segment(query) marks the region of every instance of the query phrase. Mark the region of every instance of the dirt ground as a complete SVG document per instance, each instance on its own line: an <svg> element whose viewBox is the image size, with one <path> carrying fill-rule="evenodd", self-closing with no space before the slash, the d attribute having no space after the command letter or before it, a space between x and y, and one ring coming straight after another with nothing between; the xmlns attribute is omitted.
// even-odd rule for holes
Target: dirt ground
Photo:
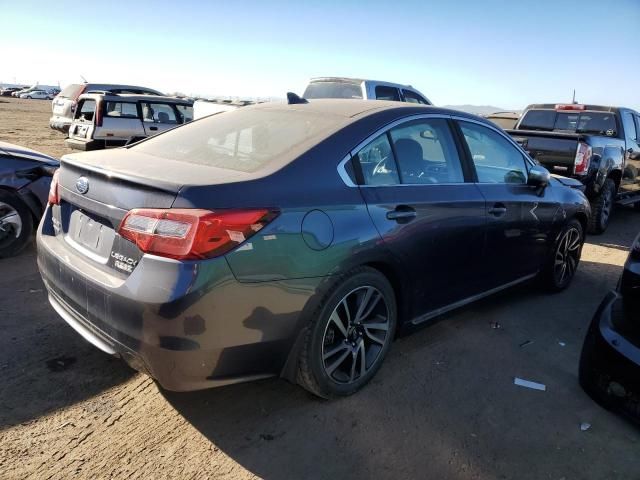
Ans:
<svg viewBox="0 0 640 480"><path fill-rule="evenodd" d="M283 380L275 379L185 394L163 392L149 379L90 346L50 309L37 269L33 245L17 258L0 260L0 479L141 478L248 478L531 479L640 479L640 431L592 402L576 383L580 346L589 321L605 292L615 285L633 238L640 229L640 213L621 209L605 236L589 237L574 285L560 295L544 295L528 284L450 314L441 321L410 336L397 340L375 380L353 397L331 402L321 401ZM65 152L63 135L48 129L49 102L0 100L0 139L59 155ZM547 384L546 392L527 389L512 384L515 376ZM583 421L592 425L588 431L581 431Z"/></svg>

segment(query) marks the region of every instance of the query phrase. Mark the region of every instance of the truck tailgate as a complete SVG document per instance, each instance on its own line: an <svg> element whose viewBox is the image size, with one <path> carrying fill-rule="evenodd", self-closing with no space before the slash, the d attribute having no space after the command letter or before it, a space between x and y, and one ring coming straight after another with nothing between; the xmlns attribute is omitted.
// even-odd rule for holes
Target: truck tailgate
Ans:
<svg viewBox="0 0 640 480"><path fill-rule="evenodd" d="M529 130L506 130L529 154L533 158L552 172L564 175L572 175L575 161L578 142L585 139L584 135L578 134L535 131Z"/></svg>

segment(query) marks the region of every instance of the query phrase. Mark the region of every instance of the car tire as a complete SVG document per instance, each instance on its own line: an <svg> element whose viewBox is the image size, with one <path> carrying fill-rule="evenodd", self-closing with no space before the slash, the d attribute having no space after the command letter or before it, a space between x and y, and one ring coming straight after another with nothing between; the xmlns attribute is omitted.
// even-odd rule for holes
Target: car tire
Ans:
<svg viewBox="0 0 640 480"><path fill-rule="evenodd" d="M613 180L608 178L605 182L599 194L594 201L591 202L592 210L592 214L589 221L589 233L600 234L604 232L608 226L613 208L616 191L616 186Z"/></svg>
<svg viewBox="0 0 640 480"><path fill-rule="evenodd" d="M575 219L571 219L562 229L554 245L552 252L547 261L542 271L541 278L542 286L547 290L551 292L559 292L567 288L570 284L578 267L585 237L583 228L581 223Z"/></svg>
<svg viewBox="0 0 640 480"><path fill-rule="evenodd" d="M28 244L32 236L34 225L32 214L26 205L15 195L8 192L0 191L0 258L6 258L17 254Z"/></svg>
<svg viewBox="0 0 640 480"><path fill-rule="evenodd" d="M30 96L25 97L28 99L32 99L32 97Z"/></svg>
<svg viewBox="0 0 640 480"><path fill-rule="evenodd" d="M320 303L304 333L303 345L298 360L297 383L312 393L325 399L353 394L371 380L380 367L393 339L397 322L397 307L393 288L384 275L372 268L361 267L348 273L335 283Z"/></svg>

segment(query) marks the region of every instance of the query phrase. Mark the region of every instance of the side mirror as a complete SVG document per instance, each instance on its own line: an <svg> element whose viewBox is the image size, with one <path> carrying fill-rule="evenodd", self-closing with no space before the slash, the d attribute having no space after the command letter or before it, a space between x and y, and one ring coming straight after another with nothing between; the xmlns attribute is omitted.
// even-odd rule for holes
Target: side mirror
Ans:
<svg viewBox="0 0 640 480"><path fill-rule="evenodd" d="M531 186L538 187L545 187L549 184L551 177L550 172L545 168L539 165L534 165L529 172L527 184Z"/></svg>

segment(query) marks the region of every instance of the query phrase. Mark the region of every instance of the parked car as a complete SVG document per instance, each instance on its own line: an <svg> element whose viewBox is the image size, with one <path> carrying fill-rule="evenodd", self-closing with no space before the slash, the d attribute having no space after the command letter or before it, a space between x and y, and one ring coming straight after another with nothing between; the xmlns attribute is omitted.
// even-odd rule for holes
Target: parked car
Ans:
<svg viewBox="0 0 640 480"><path fill-rule="evenodd" d="M66 143L67 147L83 150L92 150L120 146L143 139L193 120L193 102L172 97L105 93L82 94L78 99L78 104Z"/></svg>
<svg viewBox="0 0 640 480"><path fill-rule="evenodd" d="M20 95L20 98L27 99L52 99L53 97L52 95L47 92L43 90L31 90L30 92L24 93Z"/></svg>
<svg viewBox="0 0 640 480"><path fill-rule="evenodd" d="M405 103L344 100L305 101L291 94L289 103L266 103L206 117L129 147L63 156L38 235L38 264L53 307L81 335L103 351L119 355L170 390L192 390L281 374L321 397L352 394L370 380L378 370L396 332L424 324L443 313L535 277L551 291L567 288L578 266L590 207L576 180L550 177L504 132L486 120L465 113Z"/></svg>
<svg viewBox="0 0 640 480"><path fill-rule="evenodd" d="M50 119L50 128L67 133L73 120L78 99L81 94L93 91L99 91L110 92L116 94L122 93L126 94L153 95L162 95L160 92L146 87L112 84L84 83L86 84L71 84L66 87L53 99L52 106L53 115Z"/></svg>
<svg viewBox="0 0 640 480"><path fill-rule="evenodd" d="M33 90L33 87L26 87L12 92L11 95L13 97L20 98L20 94L21 95L28 92Z"/></svg>
<svg viewBox="0 0 640 480"><path fill-rule="evenodd" d="M198 119L207 116L228 111L232 111L238 108L256 103L256 101L248 100L212 100L198 99L193 104L193 119Z"/></svg>
<svg viewBox="0 0 640 480"><path fill-rule="evenodd" d="M603 233L608 226L614 203L625 205L634 204L640 208L640 178L637 173L640 168L640 115L636 111L626 108L577 104L535 104L527 107L515 129L509 132L534 158L553 172L579 179L586 187L586 194L591 202L593 211L589 229L593 233Z"/></svg>
<svg viewBox="0 0 640 480"><path fill-rule="evenodd" d="M12 93L20 90L24 87L7 87L0 90L0 96L12 96Z"/></svg>
<svg viewBox="0 0 640 480"><path fill-rule="evenodd" d="M598 403L609 409L622 413L640 424L640 295L640 235L633 244L617 289L608 293L598 308L585 338L580 363L580 384Z"/></svg>
<svg viewBox="0 0 640 480"><path fill-rule="evenodd" d="M501 112L496 112L486 115L485 118L486 118L494 123L504 129L513 129L516 125L520 117L520 113L512 111L499 111Z"/></svg>
<svg viewBox="0 0 640 480"><path fill-rule="evenodd" d="M393 83L380 81L338 77L322 77L311 79L303 94L304 99L324 99L333 98L356 99L383 100L398 101L428 105L432 103L421 93L410 85L404 85Z"/></svg>
<svg viewBox="0 0 640 480"><path fill-rule="evenodd" d="M58 160L54 158L30 149L0 141L0 258L15 255L27 245L32 236L46 206L51 179L54 172L59 166Z"/></svg>

